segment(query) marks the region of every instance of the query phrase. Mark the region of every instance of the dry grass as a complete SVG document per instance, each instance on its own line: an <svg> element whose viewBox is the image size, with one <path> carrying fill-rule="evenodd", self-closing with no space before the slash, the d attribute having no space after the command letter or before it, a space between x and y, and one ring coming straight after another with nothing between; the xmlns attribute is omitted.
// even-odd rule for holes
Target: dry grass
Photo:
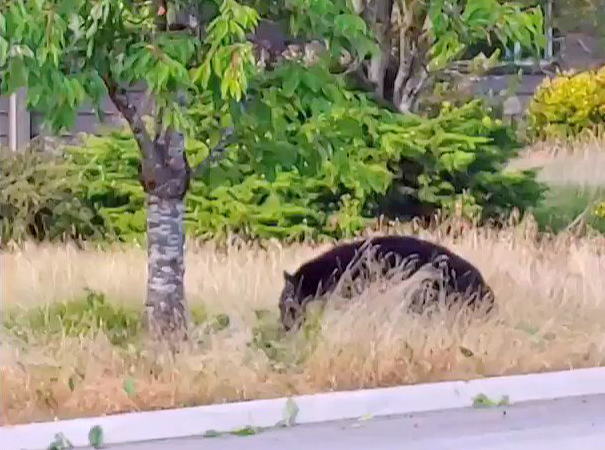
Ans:
<svg viewBox="0 0 605 450"><path fill-rule="evenodd" d="M525 149L521 156L508 165L512 168L519 169L540 168L538 179L551 185L573 185L583 187L605 187L605 171L601 170L605 163L605 138L594 138L579 139L571 142L539 142Z"/></svg>
<svg viewBox="0 0 605 450"><path fill-rule="evenodd" d="M381 293L371 290L345 308L340 301L331 302L318 322L310 319L308 327L296 335L283 337L278 330L277 300L282 284L282 269L294 270L297 265L325 248L271 246L267 249L231 248L222 253L208 245L189 249L187 255L186 291L191 305L203 304L210 314L223 313L230 317L230 325L221 331L201 325L195 329L193 342L175 356L135 339L130 345L114 346L102 332L83 336L55 335L50 338L26 332L27 341L3 330L1 349L2 424L191 405L325 391L532 372L603 365L605 361L605 256L599 253L605 244L596 238L572 241L564 236L538 242L518 227L499 232L486 229L471 230L458 240L435 233L423 236L440 241L476 263L495 290L500 310L488 320L466 321L445 312L429 318L408 315L401 307L397 287ZM142 249L80 250L64 245L31 245L2 255L2 307L39 305L81 297L87 288L103 293L114 302L141 307L145 292L146 258ZM268 310L264 317L254 310Z"/></svg>

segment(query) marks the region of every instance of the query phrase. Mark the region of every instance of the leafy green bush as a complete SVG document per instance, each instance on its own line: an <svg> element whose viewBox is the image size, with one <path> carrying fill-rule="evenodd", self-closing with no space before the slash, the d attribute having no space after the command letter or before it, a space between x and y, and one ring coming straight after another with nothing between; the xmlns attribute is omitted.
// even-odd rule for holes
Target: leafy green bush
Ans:
<svg viewBox="0 0 605 450"><path fill-rule="evenodd" d="M605 66L596 71L589 71L576 74L565 74L552 79L546 78L534 94L529 106L528 117L532 136L538 138L565 138L574 137L585 131L599 131L605 119Z"/></svg>
<svg viewBox="0 0 605 450"><path fill-rule="evenodd" d="M52 239L66 235L74 237L81 236L94 236L97 231L94 221L94 212L81 201L72 188L77 186L78 182L69 175L70 171L66 164L51 155L29 149L24 152L16 152L0 151L0 216L2 243L11 240L19 240L29 236Z"/></svg>
<svg viewBox="0 0 605 450"><path fill-rule="evenodd" d="M465 214L487 217L506 213L516 206L522 210L537 203L544 191L530 172L516 173L502 171L503 164L516 154L518 145L512 132L499 121L491 119L487 110L480 101L473 101L459 108L444 107L435 118L396 114L378 107L364 95L347 90L343 79L333 76L320 63L306 68L290 62L276 69L250 87L250 98L245 112L232 118L238 129L238 147L228 158L205 174L203 182L194 182L194 190L205 189L204 195L189 195L190 205L195 203L197 230L210 230L211 234L230 230L262 237L298 238L304 235L342 237L357 234L371 218L382 212L401 217L430 213L441 208L453 210L462 205ZM218 121L210 114L199 114L199 122ZM202 130L197 135L202 140L210 139ZM397 199L396 205L386 205L386 199ZM272 177L270 167L279 168ZM257 173L270 173L265 179Z"/></svg>
<svg viewBox="0 0 605 450"><path fill-rule="evenodd" d="M246 109L228 116L215 109L211 97L202 97L189 113L198 125L195 138L187 141L188 158L193 166L208 156L208 146L217 142L219 123L236 123L237 144L231 146L225 158L208 168L194 181L186 199L186 224L188 233L204 237L221 237L233 232L255 238L275 237L286 240L351 237L359 232L379 213L402 217L430 214L437 209L453 210L461 207L467 216L493 217L517 207L522 210L535 204L544 192L531 172L515 173L502 171L503 164L516 154L518 146L511 131L498 120L492 120L482 102L474 101L458 108L446 106L433 118L396 114L378 107L364 95L347 90L344 80L334 76L321 63L307 68L289 62L251 84ZM145 197L137 178L138 155L136 145L129 132L116 132L104 137L87 136L82 147L68 147L65 152L71 192L94 212L94 221L102 223L106 236L113 235L125 240L141 237L145 230Z"/></svg>
<svg viewBox="0 0 605 450"><path fill-rule="evenodd" d="M127 241L138 240L146 230L145 196L138 178L138 166L140 155L137 145L129 132L117 131L103 137L86 136L82 147L72 146L65 149L65 156L74 180L72 188L76 196L88 205L95 211L96 219L102 221L106 238L115 236Z"/></svg>

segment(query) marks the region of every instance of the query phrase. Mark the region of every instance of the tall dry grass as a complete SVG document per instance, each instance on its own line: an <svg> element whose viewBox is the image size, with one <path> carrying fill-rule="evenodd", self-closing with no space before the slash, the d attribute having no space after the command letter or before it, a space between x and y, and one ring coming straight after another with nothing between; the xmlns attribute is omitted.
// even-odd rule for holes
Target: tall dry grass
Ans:
<svg viewBox="0 0 605 450"><path fill-rule="evenodd" d="M114 347L102 332L81 336L58 335L51 338L32 333L19 338L4 329L1 338L1 419L3 424L192 405L326 391L596 366L605 364L605 262L603 238L576 240L563 236L539 241L519 227L499 231L473 228L458 239L436 233L422 232L422 237L443 243L479 266L497 296L498 312L487 320L467 321L443 311L429 318L406 314L396 285L384 292L371 289L354 301L330 300L320 321L309 320L307 328L292 336L281 336L278 326L277 301L282 284L282 270L290 270L327 247L269 245L268 249L231 247L220 251L210 245L190 247L187 251L186 291L190 305L204 305L208 313L226 313L231 320L227 329L210 329L202 325L193 330L193 340L177 354L170 354L142 340ZM5 311L17 306L23 308L82 297L88 288L104 294L114 302L141 308L145 294L146 254L139 248L81 249L66 245L30 245L2 254L2 306Z"/></svg>
<svg viewBox="0 0 605 450"><path fill-rule="evenodd" d="M550 185L572 185L582 187L605 187L605 173L602 169L605 165L605 138L587 135L584 139L579 138L572 141L558 141L538 142L526 148L519 157L509 163L509 167L516 169L526 169L535 168L539 169L538 179Z"/></svg>

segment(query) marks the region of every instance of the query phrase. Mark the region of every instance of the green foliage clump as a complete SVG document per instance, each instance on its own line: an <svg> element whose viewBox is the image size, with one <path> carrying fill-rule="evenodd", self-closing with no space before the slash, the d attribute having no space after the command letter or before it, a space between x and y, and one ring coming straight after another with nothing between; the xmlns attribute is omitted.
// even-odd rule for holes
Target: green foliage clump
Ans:
<svg viewBox="0 0 605 450"><path fill-rule="evenodd" d="M575 137L586 131L598 132L602 127L605 117L605 66L596 71L588 71L577 74L565 74L552 79L546 78L542 84L537 90L529 105L528 115L531 135L541 139L563 139Z"/></svg>
<svg viewBox="0 0 605 450"><path fill-rule="evenodd" d="M206 171L202 180L195 182L189 200L197 212L191 219L198 219L196 230L210 230L212 234L233 231L264 238L273 236L288 239L327 236L340 238L355 235L376 215L386 210L386 199L395 197L399 202L391 214L399 216L412 216L421 211L429 214L438 209L454 210L462 204L465 214L487 218L506 213L516 206L522 210L537 203L544 190L536 181L532 172L502 172L503 165L517 153L518 145L511 131L499 121L491 119L487 110L480 101L473 101L459 108L444 107L435 118L397 114L378 107L365 95L349 91L343 79L334 76L320 64L305 68L290 62L281 66L251 86L246 111L232 118L238 129L238 146L218 165ZM216 120L209 115L199 114L199 122ZM210 139L201 129L198 136L202 140Z"/></svg>
<svg viewBox="0 0 605 450"><path fill-rule="evenodd" d="M65 149L65 158L72 174L76 176L76 182L72 185L75 195L88 205L95 211L96 219L102 221L106 238L116 236L125 241L139 240L146 230L145 196L138 178L139 149L130 132L117 131L103 137L86 136L82 146L71 146Z"/></svg>
<svg viewBox="0 0 605 450"><path fill-rule="evenodd" d="M74 237L79 236L93 236L98 233L94 221L94 212L76 194L72 188L78 186L78 180L71 177L67 165L52 155L39 152L33 149L21 152L0 151L0 218L2 242L10 240L21 240L29 236L42 239L53 239L67 235Z"/></svg>
<svg viewBox="0 0 605 450"><path fill-rule="evenodd" d="M461 208L464 215L485 218L507 213L514 207L524 210L538 202L543 191L531 172L504 172L503 165L517 153L518 145L511 131L498 120L492 120L482 102L474 101L458 108L445 105L433 119L394 113L378 107L365 95L348 90L344 80L331 74L322 64L305 67L288 62L251 84L245 110L232 109L229 115L215 108L211 96L202 97L189 113L198 125L195 138L187 141L187 156L192 165L204 160L218 139L217 130L224 124L235 123L236 143L228 148L226 157L205 169L192 185L186 199L186 225L188 233L207 238L221 238L232 232L254 238L276 238L290 240L353 237L380 213L401 217L430 214L438 209L455 210ZM83 145L64 150L70 192L94 213L92 220L101 224L105 235L127 240L142 238L146 229L145 195L138 181L138 149L130 133L116 131L104 137L85 136Z"/></svg>

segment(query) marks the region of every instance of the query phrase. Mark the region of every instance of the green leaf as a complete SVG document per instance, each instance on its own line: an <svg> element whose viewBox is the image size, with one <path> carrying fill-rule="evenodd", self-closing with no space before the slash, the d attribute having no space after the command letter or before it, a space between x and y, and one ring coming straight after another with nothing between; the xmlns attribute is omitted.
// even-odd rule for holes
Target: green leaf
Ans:
<svg viewBox="0 0 605 450"><path fill-rule="evenodd" d="M7 93L14 93L20 88L27 84L28 76L29 74L26 66L22 58L18 58L9 60L9 67L7 79L6 78Z"/></svg>
<svg viewBox="0 0 605 450"><path fill-rule="evenodd" d="M478 408L492 407L496 405L496 403L484 394L482 393L479 394L473 398L473 407Z"/></svg>
<svg viewBox="0 0 605 450"><path fill-rule="evenodd" d="M500 9L500 5L494 0L467 0L464 12L462 16L468 25L473 27L484 26L493 23L497 15L498 10Z"/></svg>
<svg viewBox="0 0 605 450"><path fill-rule="evenodd" d="M478 408L485 408L502 406L506 406L510 404L510 400L508 395L504 395L499 401L495 401L491 399L484 394L482 392L473 398L473 407Z"/></svg>
<svg viewBox="0 0 605 450"><path fill-rule="evenodd" d="M290 169L296 162L298 156L297 147L287 142L271 142L262 144L262 149L264 153L263 158L265 162L270 162L272 164L278 163L284 168Z"/></svg>
<svg viewBox="0 0 605 450"><path fill-rule="evenodd" d="M1 66L5 65L8 57L8 53L9 45L7 41L1 35L0 38L0 66Z"/></svg>
<svg viewBox="0 0 605 450"><path fill-rule="evenodd" d="M48 450L66 450L73 449L74 447L70 440L65 437L63 433L56 433L53 441L49 444Z"/></svg>
<svg viewBox="0 0 605 450"><path fill-rule="evenodd" d="M232 435L234 435L242 437L250 436L258 434L260 430L258 428L250 426L246 426L246 427L231 432Z"/></svg>
<svg viewBox="0 0 605 450"><path fill-rule="evenodd" d="M355 14L345 13L337 16L334 21L334 25L337 31L338 31L344 35L348 35L363 34L367 32L367 26L365 21L359 16Z"/></svg>
<svg viewBox="0 0 605 450"><path fill-rule="evenodd" d="M96 449L103 447L104 440L103 433L103 429L98 425L94 425L90 430L88 436L89 444Z"/></svg>
<svg viewBox="0 0 605 450"><path fill-rule="evenodd" d="M228 328L230 324L230 317L226 314L218 314L216 317L216 321L220 330Z"/></svg>
<svg viewBox="0 0 605 450"><path fill-rule="evenodd" d="M293 96L300 83L301 79L300 74L300 70L292 70L289 77L287 77L284 83L282 91L284 95L289 98Z"/></svg>
<svg viewBox="0 0 605 450"><path fill-rule="evenodd" d="M318 93L321 89L323 81L316 73L306 70L301 73L302 82L308 87L315 93Z"/></svg>
<svg viewBox="0 0 605 450"><path fill-rule="evenodd" d="M124 380L123 387L124 390L128 396L131 396L135 394L136 391L135 380L129 377Z"/></svg>
<svg viewBox="0 0 605 450"><path fill-rule="evenodd" d="M299 410L298 406L292 398L288 398L285 405L283 415L284 425L288 427L295 425L296 420Z"/></svg>
<svg viewBox="0 0 605 450"><path fill-rule="evenodd" d="M368 186L370 191L374 193L384 193L390 184L393 175L383 165L377 164L358 164L358 163L353 166L354 170L354 178L357 183L363 182Z"/></svg>
<svg viewBox="0 0 605 450"><path fill-rule="evenodd" d="M476 157L474 153L462 151L456 151L452 152L443 154L440 158L440 162L445 168L447 170L451 172L458 171L462 171L475 161Z"/></svg>

